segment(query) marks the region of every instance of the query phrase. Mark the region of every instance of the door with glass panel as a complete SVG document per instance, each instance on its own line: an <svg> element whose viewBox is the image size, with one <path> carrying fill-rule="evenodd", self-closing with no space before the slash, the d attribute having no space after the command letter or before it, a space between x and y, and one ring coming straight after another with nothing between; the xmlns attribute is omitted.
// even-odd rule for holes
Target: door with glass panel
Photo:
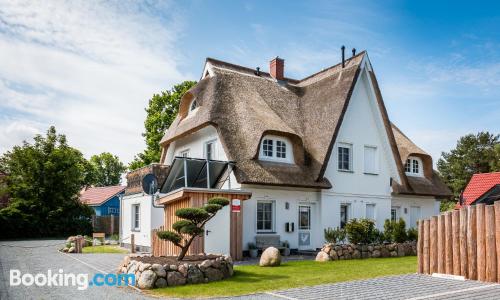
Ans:
<svg viewBox="0 0 500 300"><path fill-rule="evenodd" d="M300 250L307 250L312 249L311 234L311 205L299 205L298 220L298 229L299 239L298 244Z"/></svg>

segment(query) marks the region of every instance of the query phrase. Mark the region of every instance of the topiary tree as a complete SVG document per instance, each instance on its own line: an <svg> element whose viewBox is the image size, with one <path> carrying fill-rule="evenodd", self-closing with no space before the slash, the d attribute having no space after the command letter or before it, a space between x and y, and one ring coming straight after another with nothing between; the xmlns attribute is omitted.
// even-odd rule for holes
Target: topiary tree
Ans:
<svg viewBox="0 0 500 300"><path fill-rule="evenodd" d="M157 236L161 239L172 242L176 246L181 248L181 251L177 258L180 262L184 258L191 244L196 237L202 235L204 231L204 227L207 222L215 216L217 212L230 203L229 199L222 197L215 197L208 200L208 202L205 206L197 208L184 208L178 209L174 214L181 219L172 225L172 230L157 232Z"/></svg>

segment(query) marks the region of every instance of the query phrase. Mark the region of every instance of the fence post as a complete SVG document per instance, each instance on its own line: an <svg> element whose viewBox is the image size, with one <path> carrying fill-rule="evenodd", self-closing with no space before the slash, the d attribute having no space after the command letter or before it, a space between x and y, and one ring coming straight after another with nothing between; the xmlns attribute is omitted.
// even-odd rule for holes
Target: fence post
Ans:
<svg viewBox="0 0 500 300"><path fill-rule="evenodd" d="M110 216L110 234L113 235L114 233L114 216L112 213Z"/></svg>
<svg viewBox="0 0 500 300"><path fill-rule="evenodd" d="M437 253L436 251L438 265L437 266L437 273L441 273L444 274L445 272L445 220L445 216L442 214L436 217L438 218L437 225L437 236L431 234L431 239L437 239Z"/></svg>
<svg viewBox="0 0 500 300"><path fill-rule="evenodd" d="M486 240L485 244L486 248L486 281L491 282L497 282L497 257L496 252L495 231L490 229L495 228L495 213L493 205L489 205L485 207L485 218Z"/></svg>
<svg viewBox="0 0 500 300"><path fill-rule="evenodd" d="M496 201L495 203L494 201L495 219L495 238L496 246L497 266L497 282L499 282L500 284L500 201Z"/></svg>
<svg viewBox="0 0 500 300"><path fill-rule="evenodd" d="M418 221L418 236L417 245L418 265L418 273L420 273L420 274L424 273L424 262L423 249L424 229L424 219L423 221L422 219Z"/></svg>
<svg viewBox="0 0 500 300"><path fill-rule="evenodd" d="M477 204L476 206L477 214L476 218L477 218L476 224L477 234L477 265L478 281L486 281L486 261L485 238L485 204Z"/></svg>
<svg viewBox="0 0 500 300"><path fill-rule="evenodd" d="M463 206L460 210L460 275L465 276L463 277L468 278L468 267L467 236L467 231L468 217L467 219L468 214L468 210L464 207Z"/></svg>
<svg viewBox="0 0 500 300"><path fill-rule="evenodd" d="M456 275L460 275L460 213L457 209L452 212L452 237L453 265L453 274Z"/></svg>
<svg viewBox="0 0 500 300"><path fill-rule="evenodd" d="M131 235L131 253L135 253L135 237L133 233Z"/></svg>
<svg viewBox="0 0 500 300"><path fill-rule="evenodd" d="M436 216L432 216L430 222L430 274L438 272L438 267L437 242L437 231L438 217Z"/></svg>
<svg viewBox="0 0 500 300"><path fill-rule="evenodd" d="M428 220L424 220L424 224L423 245L423 261L424 259L423 266L423 270L425 274L430 274L430 242L429 238L430 230L430 220L426 219Z"/></svg>
<svg viewBox="0 0 500 300"><path fill-rule="evenodd" d="M467 237L468 259L468 279L477 280L477 244L476 246L477 241L476 234L477 236L476 223L476 210L475 206L468 206L468 212L467 233Z"/></svg>
<svg viewBox="0 0 500 300"><path fill-rule="evenodd" d="M444 217L445 217L445 270L446 274L453 274L453 251L452 238L453 234L452 225L452 217L451 212L447 212Z"/></svg>

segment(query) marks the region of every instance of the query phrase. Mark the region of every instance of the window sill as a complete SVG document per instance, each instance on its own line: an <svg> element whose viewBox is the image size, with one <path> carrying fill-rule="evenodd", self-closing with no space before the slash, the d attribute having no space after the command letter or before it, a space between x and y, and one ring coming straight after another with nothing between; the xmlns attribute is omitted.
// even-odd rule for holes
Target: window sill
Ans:
<svg viewBox="0 0 500 300"><path fill-rule="evenodd" d="M275 234L278 232L274 231L258 231L255 233L260 234Z"/></svg>
<svg viewBox="0 0 500 300"><path fill-rule="evenodd" d="M350 173L354 173L354 171L352 170L346 170L338 169L339 172Z"/></svg>
<svg viewBox="0 0 500 300"><path fill-rule="evenodd" d="M137 228L135 228L130 230L133 232L140 232L141 230Z"/></svg>
<svg viewBox="0 0 500 300"><path fill-rule="evenodd" d="M378 173L364 172L365 175L375 175L375 176L380 174Z"/></svg>

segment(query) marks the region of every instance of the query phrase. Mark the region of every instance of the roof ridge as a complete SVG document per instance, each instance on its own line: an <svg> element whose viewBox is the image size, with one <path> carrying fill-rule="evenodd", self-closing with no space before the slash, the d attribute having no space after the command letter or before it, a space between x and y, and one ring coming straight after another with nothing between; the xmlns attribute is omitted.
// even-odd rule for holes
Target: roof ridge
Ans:
<svg viewBox="0 0 500 300"><path fill-rule="evenodd" d="M343 63L341 62L338 63L332 66L326 68L310 75L306 77L299 80L299 84L300 83L316 76L323 73L335 68L341 65ZM350 57L350 58L345 59L344 63L348 62L355 58L356 58L361 55L366 53L368 51L364 50L355 55Z"/></svg>

